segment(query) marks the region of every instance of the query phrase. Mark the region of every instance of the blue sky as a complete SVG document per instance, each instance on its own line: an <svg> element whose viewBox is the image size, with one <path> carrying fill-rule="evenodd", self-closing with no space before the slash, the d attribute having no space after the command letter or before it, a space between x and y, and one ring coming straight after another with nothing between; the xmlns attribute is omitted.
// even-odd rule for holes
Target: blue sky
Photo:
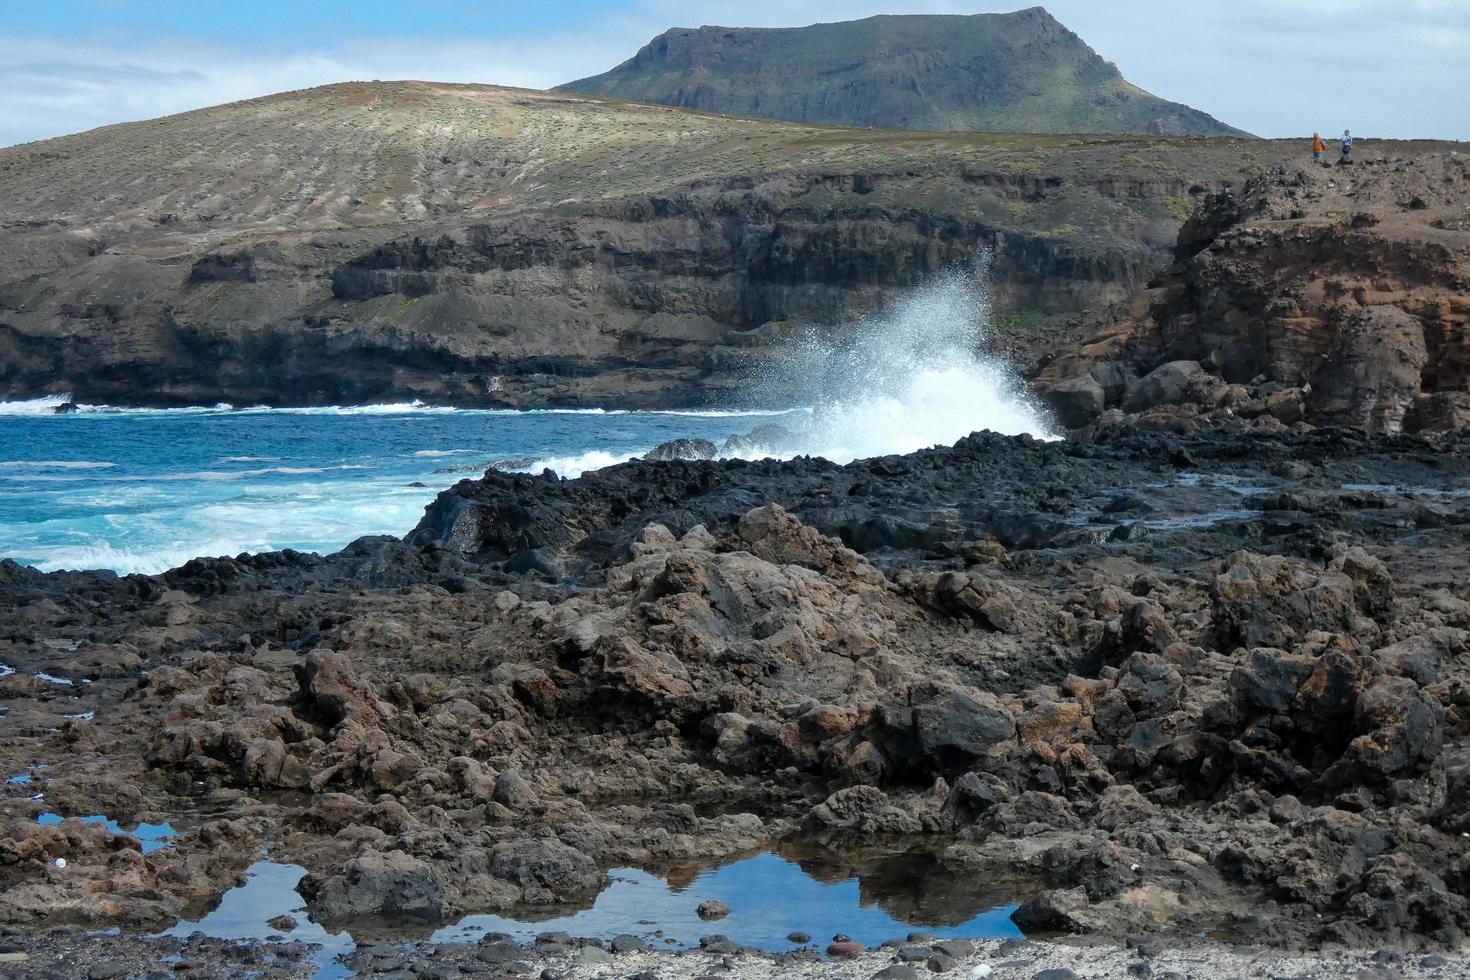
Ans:
<svg viewBox="0 0 1470 980"><path fill-rule="evenodd" d="M0 0L0 146L296 88L352 79L420 78L545 87L611 68L663 29L675 26L791 26L889 13L971 13L1017 9L1027 0L556 0L255 0L243 4L185 0ZM1053 0L1047 8L1146 90L1198 107L1260 135L1285 136L1352 129L1363 136L1470 138L1470 0Z"/></svg>

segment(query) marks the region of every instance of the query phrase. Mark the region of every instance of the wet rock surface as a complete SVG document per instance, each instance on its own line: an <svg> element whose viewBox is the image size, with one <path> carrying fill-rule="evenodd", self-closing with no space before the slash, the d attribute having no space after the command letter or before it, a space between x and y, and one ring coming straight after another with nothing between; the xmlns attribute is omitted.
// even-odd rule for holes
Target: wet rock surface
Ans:
<svg viewBox="0 0 1470 980"><path fill-rule="evenodd" d="M1470 921L1470 689L1466 539L1470 523L1470 437L1382 435L1234 421L1183 437L1125 428L1062 444L977 433L953 447L838 466L821 461L637 461L570 481L494 472L444 491L408 539L367 538L330 557L285 553L193 562L158 577L38 572L0 563L1 706L6 797L0 803L0 918L34 944L56 925L157 931L210 907L263 851L310 871L298 889L312 922L391 921L412 937L466 914L578 907L604 888L608 867L717 860L781 842L821 839L840 851L893 840L932 845L951 873L1016 882L1017 922L1035 930L1162 937L1167 946L1204 931L1256 944L1456 950ZM74 818L101 812L127 827L169 821L180 833L146 855L134 837ZM921 972L968 968L964 951L918 940ZM269 970L305 970L245 943ZM531 551L559 574L516 569ZM211 971L228 952L198 950ZM42 811L74 819L38 825Z"/></svg>

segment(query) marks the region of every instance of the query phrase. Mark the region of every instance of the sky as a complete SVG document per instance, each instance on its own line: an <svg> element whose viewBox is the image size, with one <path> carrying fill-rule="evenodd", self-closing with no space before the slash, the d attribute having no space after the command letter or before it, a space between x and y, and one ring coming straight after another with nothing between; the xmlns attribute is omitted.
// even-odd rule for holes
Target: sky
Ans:
<svg viewBox="0 0 1470 980"><path fill-rule="evenodd" d="M882 13L977 13L1015 10L1027 0L952 2L942 0L294 0L213 3L196 0L0 0L0 146L294 89L347 80L413 78L542 88L608 70L666 28L704 25L781 27L851 19ZM1207 111L1226 122L1262 136L1297 136L1352 128L1361 137L1470 139L1470 0L1051 0L1047 8L1144 89Z"/></svg>

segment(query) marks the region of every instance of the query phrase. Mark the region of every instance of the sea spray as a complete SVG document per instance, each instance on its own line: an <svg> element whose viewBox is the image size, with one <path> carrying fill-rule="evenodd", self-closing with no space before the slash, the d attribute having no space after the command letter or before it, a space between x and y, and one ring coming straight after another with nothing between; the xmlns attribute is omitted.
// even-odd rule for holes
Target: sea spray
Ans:
<svg viewBox="0 0 1470 980"><path fill-rule="evenodd" d="M988 252L981 251L968 267L941 273L882 312L857 321L850 329L835 333L809 332L773 354L756 385L756 397L772 403L804 396L813 407L805 422L794 427L792 441L784 446L759 445L754 453L784 456L805 453L841 462L950 444L977 430L1052 438L1043 415L1028 398L1018 377L999 357L985 350L991 324Z"/></svg>

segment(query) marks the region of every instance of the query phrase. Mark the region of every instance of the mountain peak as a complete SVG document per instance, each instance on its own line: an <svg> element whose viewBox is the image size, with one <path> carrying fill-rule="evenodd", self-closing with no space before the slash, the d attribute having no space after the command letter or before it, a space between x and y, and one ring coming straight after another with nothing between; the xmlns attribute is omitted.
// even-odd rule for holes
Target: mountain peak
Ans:
<svg viewBox="0 0 1470 980"><path fill-rule="evenodd" d="M629 59L606 73L561 85L560 90L743 116L799 122L896 129L1054 133L1241 134L1201 111L1162 99L1128 83L1119 72L1042 6L1007 13L960 15L879 15L860 20L789 28L675 27L656 36Z"/></svg>

